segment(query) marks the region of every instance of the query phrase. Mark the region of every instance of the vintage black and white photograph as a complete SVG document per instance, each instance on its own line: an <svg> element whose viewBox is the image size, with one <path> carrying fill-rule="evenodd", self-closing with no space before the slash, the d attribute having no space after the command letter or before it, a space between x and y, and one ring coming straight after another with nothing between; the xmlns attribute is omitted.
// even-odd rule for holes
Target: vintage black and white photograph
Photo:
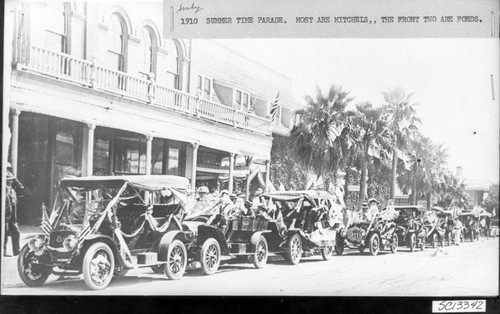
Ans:
<svg viewBox="0 0 500 314"><path fill-rule="evenodd" d="M203 1L67 1L7 1L4 14L3 151L1 287L2 295L293 296L353 296L496 297L499 293L499 71L498 4L486 15L414 14L335 15L332 11L310 15L241 15L219 14ZM392 24L427 28L425 23L485 26L486 37L389 36L374 38L350 35L349 29ZM226 36L198 36L197 29L244 28L251 24L271 29L306 24L336 24L343 36ZM181 39L171 35L179 29L194 34Z"/></svg>

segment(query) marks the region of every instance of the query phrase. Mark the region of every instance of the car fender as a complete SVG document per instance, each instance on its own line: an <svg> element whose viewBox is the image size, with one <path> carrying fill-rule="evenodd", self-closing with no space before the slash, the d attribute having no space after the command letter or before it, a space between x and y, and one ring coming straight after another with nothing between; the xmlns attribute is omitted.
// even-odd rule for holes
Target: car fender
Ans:
<svg viewBox="0 0 500 314"><path fill-rule="evenodd" d="M23 239L28 240L30 240L34 238L38 238L39 237L45 239L50 237L42 233L38 233L40 234L33 234L28 236Z"/></svg>
<svg viewBox="0 0 500 314"><path fill-rule="evenodd" d="M93 235L88 235L85 239L78 255L83 262L83 258L88 248L94 243L98 241L100 241L106 243L111 249L112 250L116 260L121 264L125 264L124 263L120 254L119 255L119 250L114 240L109 236L101 234L91 234Z"/></svg>
<svg viewBox="0 0 500 314"><path fill-rule="evenodd" d="M223 255L229 255L229 250L226 239L225 239L224 235L220 229L214 226L208 225L199 225L198 228L198 235L196 241L197 245L201 248L204 242L209 238L214 238L219 244L221 251Z"/></svg>
<svg viewBox="0 0 500 314"><path fill-rule="evenodd" d="M158 251L157 260L160 261L167 261L168 257L168 246L175 240L179 240L184 243L189 242L189 238L186 233L185 231L180 230L176 230L174 231L170 231L164 234L161 239L158 245Z"/></svg>
<svg viewBox="0 0 500 314"><path fill-rule="evenodd" d="M268 233L272 232L270 230L266 230L264 231L260 231L256 232L251 236L250 240L250 244L253 246L254 246L258 243L257 242L262 234Z"/></svg>

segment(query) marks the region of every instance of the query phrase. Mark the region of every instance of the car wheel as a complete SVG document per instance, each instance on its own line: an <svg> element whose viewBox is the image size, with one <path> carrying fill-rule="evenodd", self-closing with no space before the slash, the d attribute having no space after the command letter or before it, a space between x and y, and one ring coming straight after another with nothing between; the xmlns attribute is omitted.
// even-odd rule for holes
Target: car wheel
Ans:
<svg viewBox="0 0 500 314"><path fill-rule="evenodd" d="M98 242L91 245L85 254L82 267L84 280L87 287L93 290L99 290L107 287L112 279L115 266L114 256L110 247L106 243Z"/></svg>
<svg viewBox="0 0 500 314"><path fill-rule="evenodd" d="M20 252L18 257L17 264L18 272L21 279L27 286L34 287L42 286L44 284L51 273L51 268L46 266L35 264L37 257L34 252L30 250L28 245L25 245Z"/></svg>
<svg viewBox="0 0 500 314"><path fill-rule="evenodd" d="M252 261L254 265L257 269L260 269L264 267L267 262L268 254L268 247L266 239L262 236L261 236L255 246L255 251L253 256L252 257Z"/></svg>
<svg viewBox="0 0 500 314"><path fill-rule="evenodd" d="M416 236L413 232L413 234L411 234L410 241L409 245L411 253L412 252L414 252L416 247Z"/></svg>
<svg viewBox="0 0 500 314"><path fill-rule="evenodd" d="M438 246L438 235L434 233L432 239L433 248L437 248Z"/></svg>
<svg viewBox="0 0 500 314"><path fill-rule="evenodd" d="M302 255L302 242L299 234L294 234L289 240L287 244L287 259L291 264L295 265L299 263Z"/></svg>
<svg viewBox="0 0 500 314"><path fill-rule="evenodd" d="M218 268L220 263L221 251L219 243L213 238L208 238L204 243L201 250L200 262L202 267L203 272L207 275L211 275L215 273Z"/></svg>
<svg viewBox="0 0 500 314"><path fill-rule="evenodd" d="M473 242L475 237L475 232L473 231L471 231L471 242Z"/></svg>
<svg viewBox="0 0 500 314"><path fill-rule="evenodd" d="M372 256L376 256L378 253L380 249L380 239L377 233L372 233L369 239L369 247L370 253Z"/></svg>
<svg viewBox="0 0 500 314"><path fill-rule="evenodd" d="M331 259L334 248L333 246L326 246L328 247L321 248L320 251L323 259L326 261Z"/></svg>
<svg viewBox="0 0 500 314"><path fill-rule="evenodd" d="M397 234L393 234L392 241L390 248L391 253L395 253L397 252L399 243Z"/></svg>
<svg viewBox="0 0 500 314"><path fill-rule="evenodd" d="M164 268L164 272L168 279L173 280L179 280L184 274L186 269L187 263L187 254L186 249L184 243L179 240L174 240L168 245L167 250L167 262Z"/></svg>

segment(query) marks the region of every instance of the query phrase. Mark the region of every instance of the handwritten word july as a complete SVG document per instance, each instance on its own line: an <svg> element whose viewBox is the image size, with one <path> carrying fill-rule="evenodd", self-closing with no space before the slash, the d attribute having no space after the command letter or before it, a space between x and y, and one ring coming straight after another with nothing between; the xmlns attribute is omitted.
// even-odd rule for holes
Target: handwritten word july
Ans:
<svg viewBox="0 0 500 314"><path fill-rule="evenodd" d="M198 13L200 11L204 9L201 6L195 5L194 1L191 5L192 6L185 6L181 4L180 5L180 6L176 13L179 13L183 11L189 11L194 10L194 13Z"/></svg>

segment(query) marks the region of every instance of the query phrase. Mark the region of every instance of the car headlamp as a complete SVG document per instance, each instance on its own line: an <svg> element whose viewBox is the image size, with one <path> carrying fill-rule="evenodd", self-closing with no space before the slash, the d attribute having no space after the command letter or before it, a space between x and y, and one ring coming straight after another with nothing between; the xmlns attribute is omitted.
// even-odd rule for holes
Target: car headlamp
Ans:
<svg viewBox="0 0 500 314"><path fill-rule="evenodd" d="M29 241L28 245L30 249L31 250L37 252L43 250L44 246L44 241L40 238L34 238Z"/></svg>
<svg viewBox="0 0 500 314"><path fill-rule="evenodd" d="M346 237L347 233L345 229L343 227L340 231L340 235L343 237Z"/></svg>
<svg viewBox="0 0 500 314"><path fill-rule="evenodd" d="M69 235L63 242L63 246L66 250L70 251L74 249L75 248L77 244L77 240L75 236L73 235Z"/></svg>
<svg viewBox="0 0 500 314"><path fill-rule="evenodd" d="M361 236L364 237L366 236L366 233L363 229L361 232Z"/></svg>

